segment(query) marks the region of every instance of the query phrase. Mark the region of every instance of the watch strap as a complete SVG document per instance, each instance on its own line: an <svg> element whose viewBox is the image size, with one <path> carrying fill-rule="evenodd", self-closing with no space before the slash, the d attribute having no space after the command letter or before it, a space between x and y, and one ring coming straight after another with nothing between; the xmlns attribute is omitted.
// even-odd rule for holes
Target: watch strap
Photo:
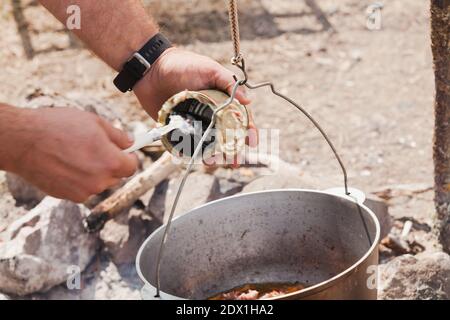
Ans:
<svg viewBox="0 0 450 320"><path fill-rule="evenodd" d="M122 92L131 91L137 82L143 78L145 74L149 71L152 65L161 55L165 51L172 46L169 40L165 36L160 33L158 33L147 42L139 51L134 53L130 59L125 63L122 69L114 80L115 86Z"/></svg>

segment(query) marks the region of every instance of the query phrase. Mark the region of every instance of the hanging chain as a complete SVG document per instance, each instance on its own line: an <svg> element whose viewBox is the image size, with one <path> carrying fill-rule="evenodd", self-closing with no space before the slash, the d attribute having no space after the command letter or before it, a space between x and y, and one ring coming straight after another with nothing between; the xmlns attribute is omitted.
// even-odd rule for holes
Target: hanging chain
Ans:
<svg viewBox="0 0 450 320"><path fill-rule="evenodd" d="M234 52L234 56L231 60L232 65L238 65L242 63L243 57L240 50L240 31L239 26L238 9L237 0L229 0L228 3L229 19L231 32L231 36L233 44Z"/></svg>

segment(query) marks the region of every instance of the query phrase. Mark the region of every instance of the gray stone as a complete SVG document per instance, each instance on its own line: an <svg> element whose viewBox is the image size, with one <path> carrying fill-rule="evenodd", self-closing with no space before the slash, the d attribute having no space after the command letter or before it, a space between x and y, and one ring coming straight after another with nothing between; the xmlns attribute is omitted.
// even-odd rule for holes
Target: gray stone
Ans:
<svg viewBox="0 0 450 320"><path fill-rule="evenodd" d="M7 296L1 293L0 294L0 301L5 300L9 300L11 299Z"/></svg>
<svg viewBox="0 0 450 320"><path fill-rule="evenodd" d="M214 171L214 175L217 179L217 183L210 196L211 200L215 200L219 199L236 194L242 191L245 186L255 180L259 176L266 174L271 170L265 167L258 168L248 167L242 167L237 169L223 168L219 168Z"/></svg>
<svg viewBox="0 0 450 320"><path fill-rule="evenodd" d="M37 205L47 195L36 187L29 183L19 176L12 173L6 173L6 180L9 191L16 201L18 206L24 205L28 208L31 208Z"/></svg>
<svg viewBox="0 0 450 320"><path fill-rule="evenodd" d="M5 232L10 224L14 221L25 215L28 211L24 208L15 206L16 202L14 198L8 193L3 193L5 194L0 194L0 244L5 240L6 234Z"/></svg>
<svg viewBox="0 0 450 320"><path fill-rule="evenodd" d="M46 290L67 280L69 267L75 266L83 271L96 253L99 241L96 235L86 233L81 222L89 211L83 206L50 197L46 197L39 205L22 217L11 224L7 230L6 242L0 244L0 292L21 296L35 292Z"/></svg>
<svg viewBox="0 0 450 320"><path fill-rule="evenodd" d="M156 186L150 196L150 200L147 203L146 211L153 217L158 220L162 223L164 218L166 195L169 185L170 180L166 179ZM142 199L145 201L147 199Z"/></svg>
<svg viewBox="0 0 450 320"><path fill-rule="evenodd" d="M223 198L229 196L231 196L242 191L242 190L245 185L245 183L241 181L237 180L223 179L218 179L217 181L217 185L214 191L214 194L211 195L211 200L215 200Z"/></svg>
<svg viewBox="0 0 450 320"><path fill-rule="evenodd" d="M332 179L331 177L315 177L302 172L300 169L291 166L288 168L280 168L272 173L259 176L243 188L243 193L246 193L259 191L277 189L288 189L290 188L305 189L324 190L336 186L336 179Z"/></svg>
<svg viewBox="0 0 450 320"><path fill-rule="evenodd" d="M450 299L450 256L442 252L433 252L431 253L425 252L415 256L409 255L400 256L392 260L384 265L380 265L379 299L383 299Z"/></svg>
<svg viewBox="0 0 450 320"><path fill-rule="evenodd" d="M121 214L113 220L108 221L100 233L100 236L107 250L111 256L112 261L117 265L134 262L139 248L146 238L161 224L149 217L144 215L142 211L136 208L132 208L128 214Z"/></svg>
<svg viewBox="0 0 450 320"><path fill-rule="evenodd" d="M25 101L22 103L23 107L36 109L41 108L51 108L64 107L75 108L80 110L94 113L111 122L118 127L122 127L120 117L117 113L118 108L114 108L110 103L106 103L104 100L87 97L84 93L78 92L72 92L64 96L50 90L43 90L39 88L35 89L27 95Z"/></svg>
<svg viewBox="0 0 450 320"><path fill-rule="evenodd" d="M36 293L25 297L25 299L42 300L141 300L140 291L142 284L136 272L134 263L117 266L107 258L101 256L86 270L81 274L80 281L81 285L80 288L69 289L65 284L62 284L42 293Z"/></svg>
<svg viewBox="0 0 450 320"><path fill-rule="evenodd" d="M300 188L312 188L312 186L309 182L305 182L299 174L295 175L290 175L282 173L281 174L261 176L257 178L252 182L247 185L243 188L242 193L248 193L260 191L277 189Z"/></svg>
<svg viewBox="0 0 450 320"><path fill-rule="evenodd" d="M388 207L387 203L380 198L375 195L368 194L364 203L367 207L371 209L377 217L380 223L380 239L385 238L389 233L392 227L392 219L389 213Z"/></svg>
<svg viewBox="0 0 450 320"><path fill-rule="evenodd" d="M187 180L175 212L174 217L178 216L209 201L210 201L210 196L217 183L216 178L212 175L197 171L190 174ZM149 204L148 209L158 220L163 216L163 221L167 222L174 199L182 178L179 176L172 179L167 183L167 188L165 191L164 184L156 189Z"/></svg>
<svg viewBox="0 0 450 320"><path fill-rule="evenodd" d="M223 180L235 181L243 184L247 184L253 181L256 177L264 174L265 173L269 172L268 169L263 168L263 169L259 168L245 167L241 167L237 169L225 168L217 168L213 173L218 179Z"/></svg>
<svg viewBox="0 0 450 320"><path fill-rule="evenodd" d="M342 185L342 176L325 176L321 175L315 176L305 172L296 166L285 161L276 156L260 154L250 154L248 157L248 161L252 161L249 163L258 163L263 166L258 167L256 171L256 177L247 185L243 189L242 193L254 192L267 190L295 188L300 189L306 189L323 190Z"/></svg>

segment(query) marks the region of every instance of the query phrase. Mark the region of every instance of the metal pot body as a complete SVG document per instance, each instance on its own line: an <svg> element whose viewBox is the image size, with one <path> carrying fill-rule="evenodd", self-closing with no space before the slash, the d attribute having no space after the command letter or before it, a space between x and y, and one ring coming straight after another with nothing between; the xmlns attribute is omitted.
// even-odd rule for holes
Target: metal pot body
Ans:
<svg viewBox="0 0 450 320"><path fill-rule="evenodd" d="M246 283L289 282L300 282L309 286L304 289L275 299L376 299L376 267L378 262L379 222L370 209L346 197L318 191L290 189L266 191L235 196L209 203L191 211L173 221L162 262L161 281L162 299L204 299ZM146 240L139 251L136 262L138 273L145 284L142 293L143 299L154 299L156 259L163 232L161 227Z"/></svg>

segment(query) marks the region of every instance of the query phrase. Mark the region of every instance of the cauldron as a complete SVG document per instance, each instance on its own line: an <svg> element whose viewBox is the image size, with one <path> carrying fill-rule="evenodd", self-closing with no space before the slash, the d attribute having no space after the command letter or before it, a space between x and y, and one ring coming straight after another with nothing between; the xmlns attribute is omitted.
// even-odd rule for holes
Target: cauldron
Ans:
<svg viewBox="0 0 450 320"><path fill-rule="evenodd" d="M352 189L351 196L339 195L332 191L320 191L296 189L266 191L237 195L205 204L173 220L171 231L167 240L160 276L161 290L159 299L204 299L247 283L291 283L298 282L307 285L305 289L271 299L377 299L376 268L378 261L378 245L380 234L379 222L373 212L363 204L364 196ZM142 291L142 299L155 299L156 285L156 264L159 247L164 230L162 226L144 242L138 253L136 263L138 273L144 284Z"/></svg>

